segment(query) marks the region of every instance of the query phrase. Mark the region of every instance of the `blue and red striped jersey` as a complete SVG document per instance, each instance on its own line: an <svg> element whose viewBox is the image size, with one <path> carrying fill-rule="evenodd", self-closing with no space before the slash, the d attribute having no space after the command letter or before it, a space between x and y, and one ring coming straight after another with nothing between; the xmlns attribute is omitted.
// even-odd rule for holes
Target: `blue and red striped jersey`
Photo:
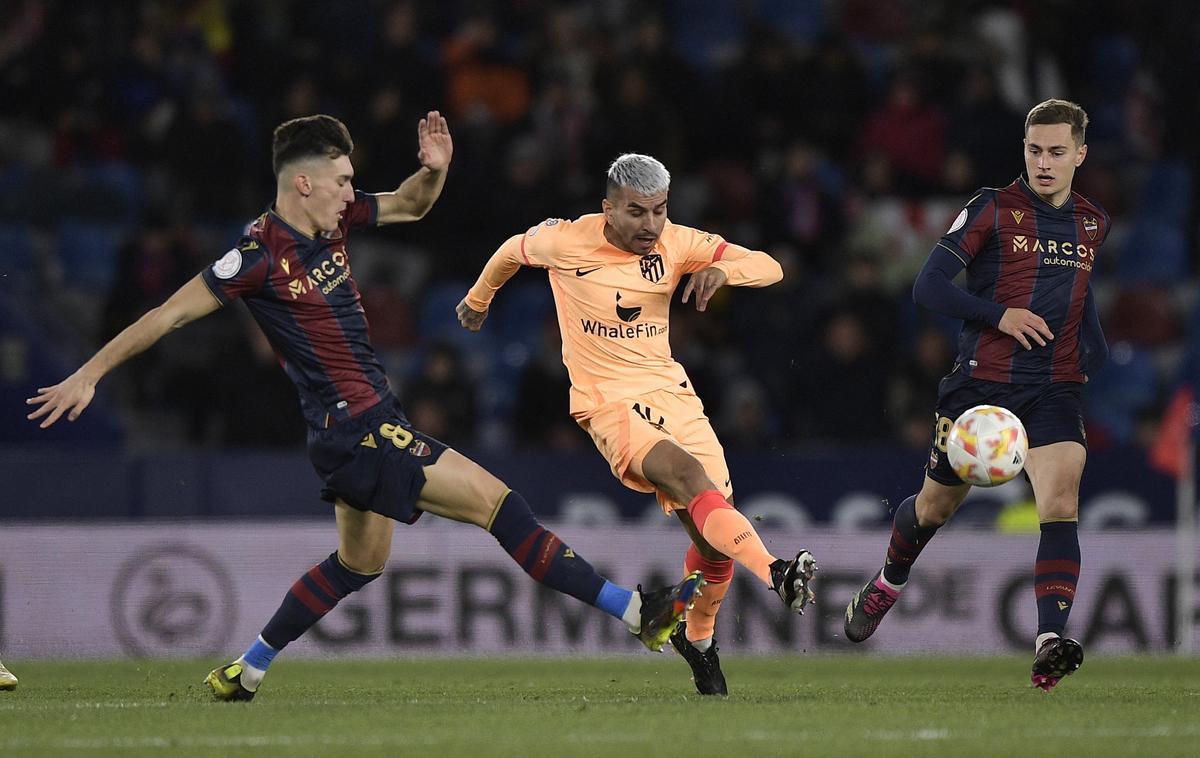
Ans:
<svg viewBox="0 0 1200 758"><path fill-rule="evenodd" d="M358 415L391 395L387 378L370 341L368 323L351 270L346 242L349 229L377 222L377 198L357 191L355 201L347 207L335 232L311 238L290 226L271 209L253 221L236 247L202 273L204 282L223 305L242 298L265 334L283 368L298 390L302 412L311 428L323 428L335 421Z"/></svg>
<svg viewBox="0 0 1200 758"><path fill-rule="evenodd" d="M1110 216L1098 204L1073 191L1062 207L1055 207L1037 195L1022 176L1005 188L982 188L967 204L938 244L956 256L966 267L966 288L971 294L1003 306L1028 309L1043 318L1055 337L1044 346L1026 350L1013 338L984 322L965 320L960 332L958 364L967 375L980 379L1007 383L1030 384L1085 380L1080 338L1085 298L1098 249L1110 231Z"/></svg>

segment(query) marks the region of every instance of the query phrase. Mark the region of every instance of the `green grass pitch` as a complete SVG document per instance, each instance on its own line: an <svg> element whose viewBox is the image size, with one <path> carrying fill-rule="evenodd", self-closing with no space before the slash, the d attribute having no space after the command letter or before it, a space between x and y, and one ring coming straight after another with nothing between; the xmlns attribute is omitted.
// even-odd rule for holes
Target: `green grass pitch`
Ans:
<svg viewBox="0 0 1200 758"><path fill-rule="evenodd" d="M651 758L675 756L1012 756L1200 755L1200 658L1095 656L1049 695L1029 688L1027 658L886 658L859 656L726 657L723 663L733 695L726 700L696 696L683 662L671 653L656 656L593 658L359 660L332 662L280 659L253 703L212 703L200 681L217 661L9 662L22 681L17 691L0 693L0 752L5 755L340 756L644 756Z"/></svg>

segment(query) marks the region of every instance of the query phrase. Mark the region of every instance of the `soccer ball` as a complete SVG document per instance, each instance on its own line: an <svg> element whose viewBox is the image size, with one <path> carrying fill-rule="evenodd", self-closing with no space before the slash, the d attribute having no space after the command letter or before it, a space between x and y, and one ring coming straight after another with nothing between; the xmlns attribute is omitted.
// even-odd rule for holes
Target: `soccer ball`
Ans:
<svg viewBox="0 0 1200 758"><path fill-rule="evenodd" d="M947 453L950 464L959 478L969 484L986 487L995 486L1009 481L1019 474L1023 468L1028 449L1026 432L1020 420L1006 408L990 405L980 405L967 410L954 422L947 440Z"/></svg>

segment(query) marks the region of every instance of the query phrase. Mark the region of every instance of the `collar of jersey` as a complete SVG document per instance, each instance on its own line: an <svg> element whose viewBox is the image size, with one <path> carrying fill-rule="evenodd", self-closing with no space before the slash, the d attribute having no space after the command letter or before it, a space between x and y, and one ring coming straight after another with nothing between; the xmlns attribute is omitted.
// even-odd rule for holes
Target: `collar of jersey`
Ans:
<svg viewBox="0 0 1200 758"><path fill-rule="evenodd" d="M1061 206L1055 206L1047 201L1038 194L1028 183L1027 175L1023 172L1018 177L1017 183L1022 189L1034 202L1039 203L1049 209L1060 212L1068 212L1073 209L1074 201L1074 191L1072 190L1067 199Z"/></svg>
<svg viewBox="0 0 1200 758"><path fill-rule="evenodd" d="M335 237L329 237L319 233L316 237L311 237L297 229L285 220L275 209L274 202L268 206L267 212L269 217L276 223L283 227L294 239L298 245L302 246L321 245L341 239L342 235Z"/></svg>

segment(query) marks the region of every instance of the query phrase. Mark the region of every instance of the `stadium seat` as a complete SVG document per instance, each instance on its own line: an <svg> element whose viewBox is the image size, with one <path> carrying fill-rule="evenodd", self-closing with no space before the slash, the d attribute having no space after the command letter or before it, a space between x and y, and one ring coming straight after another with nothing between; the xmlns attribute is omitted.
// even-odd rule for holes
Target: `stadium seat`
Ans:
<svg viewBox="0 0 1200 758"><path fill-rule="evenodd" d="M106 214L105 218L129 225L136 224L141 218L144 202L144 196L141 175L132 165L121 162L106 162L87 167L83 171L83 182L89 191L105 195L115 214Z"/></svg>
<svg viewBox="0 0 1200 758"><path fill-rule="evenodd" d="M470 287L470 283L461 281L451 281L433 285L420 295L419 324L419 332L421 340L428 343L441 341L461 346L465 351L477 348L480 340L479 336L468 331L459 324L455 309Z"/></svg>
<svg viewBox="0 0 1200 758"><path fill-rule="evenodd" d="M1128 341L1141 346L1165 346L1179 339L1180 317L1170 291L1165 288L1157 286L1138 285L1131 287L1122 287L1118 292L1104 319L1107 340L1114 342Z"/></svg>
<svg viewBox="0 0 1200 758"><path fill-rule="evenodd" d="M1121 34L1096 37L1091 43L1091 69L1096 81L1104 81L1111 92L1123 92L1137 70L1139 64L1138 57L1138 46L1132 36Z"/></svg>
<svg viewBox="0 0 1200 758"><path fill-rule="evenodd" d="M537 339L542 322L554 313L553 296L548 284L544 281L517 284L510 288L506 287L498 297L492 309L490 327L495 329L497 335L506 341L514 341L532 345Z"/></svg>
<svg viewBox="0 0 1200 758"><path fill-rule="evenodd" d="M31 273L35 264L32 235L28 226L21 224L2 223L0 227L0 275L9 276L23 276Z"/></svg>
<svg viewBox="0 0 1200 758"><path fill-rule="evenodd" d="M106 293L112 285L116 274L118 250L125 236L125 229L118 225L95 223L72 219L61 221L58 227L58 258L63 270L63 280L66 285L100 294Z"/></svg>
<svg viewBox="0 0 1200 758"><path fill-rule="evenodd" d="M696 13L692 3L676 0L670 6L667 28L671 30L674 46L689 63L701 71L715 70L719 64L722 53L730 49L744 33L745 21L740 4L734 0L721 0L705 3L705 13Z"/></svg>
<svg viewBox="0 0 1200 758"><path fill-rule="evenodd" d="M826 30L825 4L819 0L761 0L756 4L758 22L780 32L798 45L807 46L815 45Z"/></svg>
<svg viewBox="0 0 1200 758"><path fill-rule="evenodd" d="M1110 359L1103 369L1089 379L1085 396L1086 415L1090 422L1104 429L1115 444L1131 443L1135 435L1140 413L1152 407L1160 390L1156 366L1150 352L1126 342L1117 342L1110 346Z"/></svg>
<svg viewBox="0 0 1200 758"><path fill-rule="evenodd" d="M1124 283L1153 283L1171 286L1186 277L1188 269L1188 254L1185 233L1181 227L1146 215L1140 215L1135 221L1119 257L1116 276Z"/></svg>
<svg viewBox="0 0 1200 758"><path fill-rule="evenodd" d="M1138 205L1140 216L1152 217L1165 223L1181 226L1187 223L1193 197L1193 180L1191 172L1182 161L1167 160L1156 164L1147 175L1143 184Z"/></svg>

